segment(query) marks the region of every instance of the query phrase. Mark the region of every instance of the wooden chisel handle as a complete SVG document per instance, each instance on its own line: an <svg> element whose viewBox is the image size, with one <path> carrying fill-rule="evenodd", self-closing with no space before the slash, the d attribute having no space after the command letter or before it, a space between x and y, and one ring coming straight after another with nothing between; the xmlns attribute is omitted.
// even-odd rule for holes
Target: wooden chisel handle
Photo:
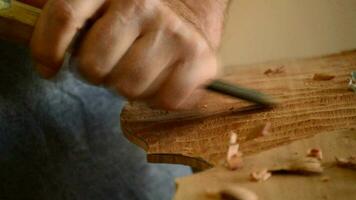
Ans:
<svg viewBox="0 0 356 200"><path fill-rule="evenodd" d="M10 8L0 9L0 39L9 40L22 43L24 44L28 44L31 38L32 33L36 22L40 14L41 10L39 9L17 1L12 1Z"/></svg>

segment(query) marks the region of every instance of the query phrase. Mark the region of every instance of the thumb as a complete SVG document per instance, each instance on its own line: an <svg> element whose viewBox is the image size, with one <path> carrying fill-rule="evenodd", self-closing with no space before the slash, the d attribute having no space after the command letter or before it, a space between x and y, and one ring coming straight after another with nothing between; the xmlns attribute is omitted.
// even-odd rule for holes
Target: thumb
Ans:
<svg viewBox="0 0 356 200"><path fill-rule="evenodd" d="M17 0L20 2L33 6L38 8L42 8L48 0Z"/></svg>

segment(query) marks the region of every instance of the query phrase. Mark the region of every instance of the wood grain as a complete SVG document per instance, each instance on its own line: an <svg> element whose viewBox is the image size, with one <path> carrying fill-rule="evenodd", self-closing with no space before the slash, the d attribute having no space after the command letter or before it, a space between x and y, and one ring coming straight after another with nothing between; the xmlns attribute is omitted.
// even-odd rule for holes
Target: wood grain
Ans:
<svg viewBox="0 0 356 200"><path fill-rule="evenodd" d="M348 81L351 71L356 70L356 51L335 55L299 61L290 61L233 68L224 79L228 81L260 90L277 98L282 103L277 107L270 110L260 110L248 103L211 93L207 93L197 109L190 111L170 112L151 109L142 103L130 103L124 107L121 117L121 122L124 133L129 140L143 148L148 154L147 158L150 162L186 164L199 169L205 169L216 165L222 161L225 157L229 132L234 131L238 133L242 151L246 156L300 139L312 136L318 133L325 133L336 130L356 128L356 94L348 90ZM256 126L270 121L272 125L269 136L253 140L246 140L247 137ZM312 76L316 73L323 73L335 76L331 81L315 81ZM263 73L269 69L275 69L284 65L284 72L268 76Z"/></svg>
<svg viewBox="0 0 356 200"><path fill-rule="evenodd" d="M335 157L347 157L352 155L356 155L356 131L338 131L325 134L319 134L311 138L296 141L290 144L265 151L261 153L245 157L245 167L237 171L231 171L219 166L191 176L180 178L176 180L177 190L174 200L181 200L188 199L193 200L197 199L202 200L215 200L220 199L219 196L207 195L207 192L221 191L225 188L230 186L244 188L256 193L259 199L268 200L302 200L328 199L347 200L356 199L356 171L337 167L335 161ZM319 175L296 175L286 174L274 175L265 182L251 182L248 175L255 170L268 169L287 163L291 160L305 157L309 148L320 148L323 153L322 164L324 168L324 172ZM323 177L328 177L330 181L322 181Z"/></svg>
<svg viewBox="0 0 356 200"><path fill-rule="evenodd" d="M0 10L0 39L10 40L21 43L28 44L30 40L33 30L33 28L38 18L41 10L16 1L12 1L11 9Z"/></svg>

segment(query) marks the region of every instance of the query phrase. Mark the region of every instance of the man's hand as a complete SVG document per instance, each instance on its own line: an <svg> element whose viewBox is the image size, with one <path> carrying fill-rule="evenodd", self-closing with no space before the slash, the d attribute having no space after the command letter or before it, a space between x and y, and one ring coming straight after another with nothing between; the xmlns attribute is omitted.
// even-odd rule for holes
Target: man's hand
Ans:
<svg viewBox="0 0 356 200"><path fill-rule="evenodd" d="M115 90L129 99L144 100L165 109L175 109L184 108L191 104L193 98L199 92L199 88L213 79L217 71L217 64L215 52L220 39L223 20L223 11L227 0L89 0L49 0L44 7L33 34L31 45L33 56L39 64L37 69L42 76L49 78L55 75L59 71L63 61L65 53L76 34L90 21L90 27L85 33L76 52L79 71L90 83L104 85ZM46 0L33 0L33 3L43 2ZM27 2L32 0L23 0Z"/></svg>

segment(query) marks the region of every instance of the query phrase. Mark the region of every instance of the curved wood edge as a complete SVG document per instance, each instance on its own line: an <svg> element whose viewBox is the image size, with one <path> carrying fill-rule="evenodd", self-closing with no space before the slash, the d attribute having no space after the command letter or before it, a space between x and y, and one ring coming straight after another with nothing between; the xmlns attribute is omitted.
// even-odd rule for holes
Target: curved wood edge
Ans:
<svg viewBox="0 0 356 200"><path fill-rule="evenodd" d="M153 163L161 163L163 162L169 164L177 164L184 165L192 167L192 168L200 171L201 170L205 170L213 167L213 165L212 165L203 159L201 158L192 157L180 154L149 154L148 152L147 158L148 162Z"/></svg>
<svg viewBox="0 0 356 200"><path fill-rule="evenodd" d="M149 146L148 145L144 139L134 135L135 134L132 134L130 130L126 128L127 127L123 125L124 123L122 118L120 116L120 121L122 132L127 139L131 142L143 149L143 150L147 152L149 150Z"/></svg>
<svg viewBox="0 0 356 200"><path fill-rule="evenodd" d="M151 163L158 163L175 164L184 165L192 167L193 169L202 170L208 169L212 167L214 166L209 163L202 158L187 156L188 155L166 153L168 154L160 153L161 154L153 153L149 153L149 147L145 140L144 139L137 136L135 136L124 126L122 126L122 132L127 139L131 142L144 150L147 154L147 161ZM121 124L123 124L122 118L121 120Z"/></svg>

